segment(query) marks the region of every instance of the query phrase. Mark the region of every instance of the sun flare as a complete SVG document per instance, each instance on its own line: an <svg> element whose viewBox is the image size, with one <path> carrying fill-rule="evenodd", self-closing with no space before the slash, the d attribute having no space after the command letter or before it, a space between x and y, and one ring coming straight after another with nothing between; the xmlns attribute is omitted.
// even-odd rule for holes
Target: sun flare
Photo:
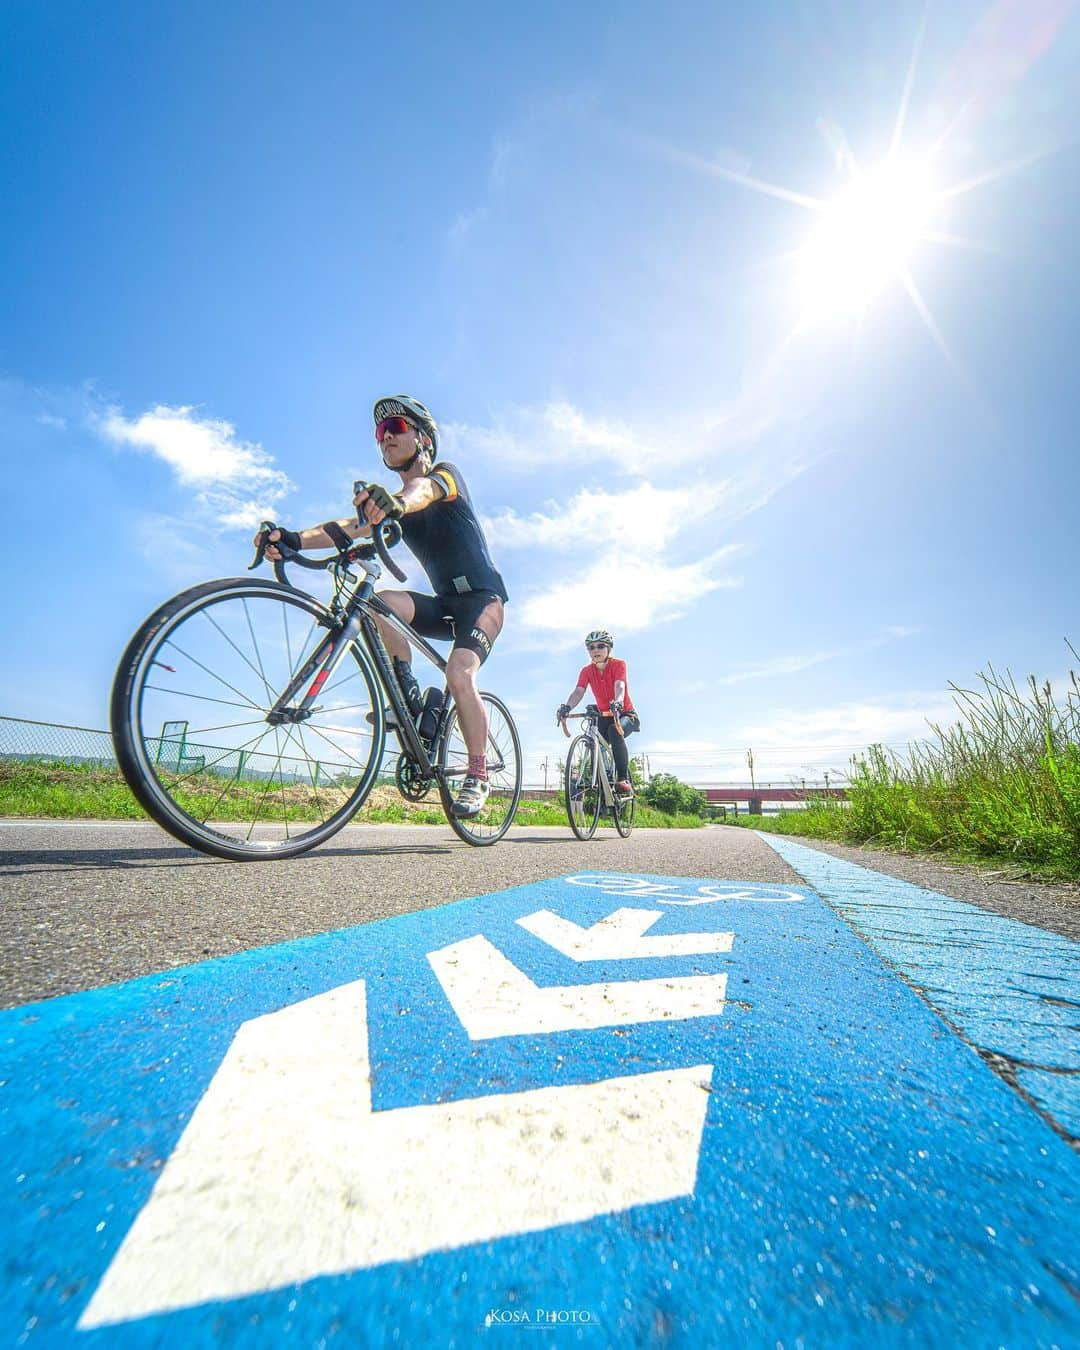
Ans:
<svg viewBox="0 0 1080 1350"><path fill-rule="evenodd" d="M815 231L798 255L800 300L804 320L811 321L859 315L890 285L905 282L908 265L920 241L933 223L941 200L925 162L890 159L873 169L857 174L843 192L821 209Z"/></svg>

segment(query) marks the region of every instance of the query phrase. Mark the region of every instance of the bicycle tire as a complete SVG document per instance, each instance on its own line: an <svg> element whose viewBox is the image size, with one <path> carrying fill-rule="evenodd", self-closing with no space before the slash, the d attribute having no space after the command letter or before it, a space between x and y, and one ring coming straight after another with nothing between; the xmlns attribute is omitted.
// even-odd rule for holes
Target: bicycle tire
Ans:
<svg viewBox="0 0 1080 1350"><path fill-rule="evenodd" d="M134 795L153 820L182 842L213 856L238 861L283 859L303 853L328 839L355 814L372 789L381 763L385 734L382 692L367 652L356 643L319 694L345 727L329 722L318 704L307 721L271 727L265 716L274 699L328 632L328 609L308 593L268 581L233 578L204 583L174 596L144 621L129 643L118 666L111 694L110 719L118 765ZM219 704L217 715L240 708L249 720L190 732L189 710ZM330 707L334 691L360 676L347 698L357 701ZM216 673L200 655L214 653L223 668ZM300 628L308 630L293 658L293 645ZM213 745L189 741L194 735L211 736ZM149 678L158 667L164 672L160 686ZM301 818L316 813L313 825ZM272 632L272 643L259 639Z"/></svg>
<svg viewBox="0 0 1080 1350"><path fill-rule="evenodd" d="M493 694L481 692L480 699L485 704L488 721L488 775L491 789L487 802L479 815L472 818L456 817L453 812L454 793L452 784L464 777L467 766L467 751L461 731L457 706L452 706L444 726L438 749L439 785L443 808L451 828L465 842L474 846L490 846L503 837L513 822L521 795L523 771L519 736L511 715L503 702Z"/></svg>
<svg viewBox="0 0 1080 1350"><path fill-rule="evenodd" d="M619 835L624 838L628 838L633 828L636 798L634 794L621 798L616 792L614 811L615 825Z"/></svg>
<svg viewBox="0 0 1080 1350"><path fill-rule="evenodd" d="M598 780L597 747L595 740L582 734L575 737L568 752L564 774L564 787L568 820L572 831L579 840L586 842L594 836L599 822L602 801Z"/></svg>

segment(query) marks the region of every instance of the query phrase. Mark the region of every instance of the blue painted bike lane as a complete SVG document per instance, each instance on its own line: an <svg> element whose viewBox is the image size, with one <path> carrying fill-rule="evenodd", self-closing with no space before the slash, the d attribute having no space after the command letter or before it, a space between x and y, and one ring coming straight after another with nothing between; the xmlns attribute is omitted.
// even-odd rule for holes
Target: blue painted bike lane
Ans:
<svg viewBox="0 0 1080 1350"><path fill-rule="evenodd" d="M786 861L953 1025L975 1046L1006 1061L1017 1084L1067 1135L1080 1140L1080 943L796 843L762 833L761 837Z"/></svg>
<svg viewBox="0 0 1080 1350"><path fill-rule="evenodd" d="M4 1257L2 1314L8 1344L88 1346L332 1344L470 1345L526 1326L598 1344L714 1344L734 1338L739 1346L1080 1345L1080 1160L813 891L690 878L633 878L583 873L3 1013Z"/></svg>

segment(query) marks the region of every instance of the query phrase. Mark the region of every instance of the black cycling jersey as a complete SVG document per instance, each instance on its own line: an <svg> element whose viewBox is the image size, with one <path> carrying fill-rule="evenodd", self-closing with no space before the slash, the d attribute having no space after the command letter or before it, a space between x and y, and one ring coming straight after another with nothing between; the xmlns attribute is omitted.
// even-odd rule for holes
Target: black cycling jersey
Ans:
<svg viewBox="0 0 1080 1350"><path fill-rule="evenodd" d="M506 601L508 597L503 579L492 563L485 540L460 471L452 464L441 462L434 466L428 476L440 484L446 495L423 510L406 514L401 521L404 540L425 571L437 595L460 595L476 591L488 592Z"/></svg>

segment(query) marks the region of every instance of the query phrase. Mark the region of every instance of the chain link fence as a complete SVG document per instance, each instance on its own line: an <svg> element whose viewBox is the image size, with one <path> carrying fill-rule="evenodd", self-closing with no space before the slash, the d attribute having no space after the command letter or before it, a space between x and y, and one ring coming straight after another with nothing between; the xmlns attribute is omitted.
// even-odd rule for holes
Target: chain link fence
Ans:
<svg viewBox="0 0 1080 1350"><path fill-rule="evenodd" d="M0 759L8 760L82 765L98 768L117 767L111 734L102 730L33 721L0 715Z"/></svg>
<svg viewBox="0 0 1080 1350"><path fill-rule="evenodd" d="M189 741L186 722L165 723L159 735L147 742L147 750L154 762L169 771L185 773L211 773L219 777L249 781L289 779L309 784L314 773L316 786L342 784L357 771L355 765L347 762L313 761L284 754L229 748ZM88 768L117 768L111 733L101 730L0 716L0 760L76 766Z"/></svg>

